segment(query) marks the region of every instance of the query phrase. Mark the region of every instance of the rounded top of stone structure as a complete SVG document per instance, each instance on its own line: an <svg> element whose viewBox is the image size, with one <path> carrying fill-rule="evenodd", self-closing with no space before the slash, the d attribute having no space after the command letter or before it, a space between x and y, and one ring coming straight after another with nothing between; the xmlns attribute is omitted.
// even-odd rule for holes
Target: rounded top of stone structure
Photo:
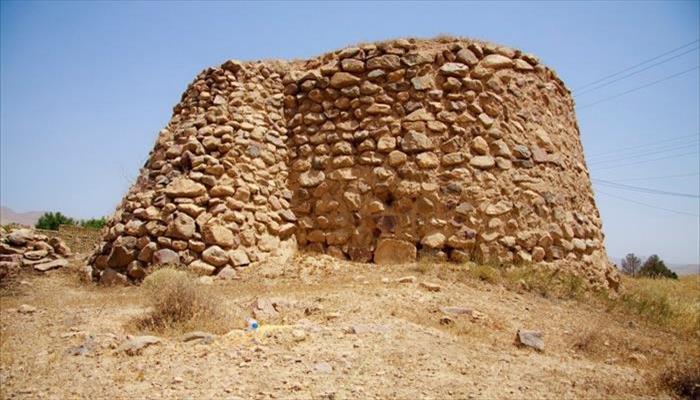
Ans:
<svg viewBox="0 0 700 400"><path fill-rule="evenodd" d="M484 67L506 68L510 67L521 71L539 70L546 71L551 74L551 78L559 84L565 91L571 92L553 69L541 63L537 56L512 47L482 40L463 37L442 35L434 38L422 38L412 37L360 43L342 48L305 59L295 59L291 60L279 59L253 60L246 61L231 59L221 64L220 68L234 72L238 72L243 67L263 64L273 71L281 75L293 71L292 77L287 77L286 83L290 83L289 79L302 79L310 71L316 70L320 74L325 63L348 58L370 58L384 54L403 56L399 61L403 67L412 67L424 63L427 57L435 57L442 52L446 51L455 53L457 62L463 63L471 67L475 66L481 59L486 57ZM509 58L509 62L502 57Z"/></svg>

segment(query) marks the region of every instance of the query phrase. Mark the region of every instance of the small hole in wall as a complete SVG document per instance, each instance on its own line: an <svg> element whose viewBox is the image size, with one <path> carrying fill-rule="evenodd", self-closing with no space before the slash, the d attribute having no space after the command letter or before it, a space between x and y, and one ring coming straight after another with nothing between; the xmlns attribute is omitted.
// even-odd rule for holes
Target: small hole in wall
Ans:
<svg viewBox="0 0 700 400"><path fill-rule="evenodd" d="M190 171L192 169L191 156L188 152L180 158L180 167L183 171L184 172Z"/></svg>
<svg viewBox="0 0 700 400"><path fill-rule="evenodd" d="M388 193L384 202L385 202L386 207L392 207L395 200L394 196L390 193Z"/></svg>
<svg viewBox="0 0 700 400"><path fill-rule="evenodd" d="M415 243L416 250L418 255L420 255L423 249L423 245L419 242Z"/></svg>

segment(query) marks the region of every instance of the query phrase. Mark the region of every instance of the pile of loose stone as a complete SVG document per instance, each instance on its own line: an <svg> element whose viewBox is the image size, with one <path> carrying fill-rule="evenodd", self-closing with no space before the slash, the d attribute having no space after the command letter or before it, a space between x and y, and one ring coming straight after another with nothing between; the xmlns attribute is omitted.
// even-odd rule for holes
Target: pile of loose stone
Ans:
<svg viewBox="0 0 700 400"><path fill-rule="evenodd" d="M605 286L616 278L605 254L600 218L596 209L584 160L571 94L554 72L542 65L536 57L511 48L455 38L441 41L398 40L343 49L307 61L231 62L203 71L186 90L167 127L162 130L136 184L132 186L108 224L102 243L90 261L95 279L107 276L140 281L153 264L180 264L201 275L232 274L235 269L278 255L289 255L296 246L346 259L383 264L412 262L422 254L461 262L469 260L535 263L573 270Z"/></svg>
<svg viewBox="0 0 700 400"><path fill-rule="evenodd" d="M69 262L66 258L72 255L71 249L59 238L46 236L26 227L0 233L0 278L13 274L25 268L31 268L40 272L45 272L50 270L67 266Z"/></svg>

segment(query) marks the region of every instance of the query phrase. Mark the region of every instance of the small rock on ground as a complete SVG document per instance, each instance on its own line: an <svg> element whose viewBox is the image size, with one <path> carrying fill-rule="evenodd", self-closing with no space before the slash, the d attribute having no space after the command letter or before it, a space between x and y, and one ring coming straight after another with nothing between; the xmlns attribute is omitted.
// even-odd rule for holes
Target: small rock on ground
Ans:
<svg viewBox="0 0 700 400"><path fill-rule="evenodd" d="M214 335L210 333L201 331L195 331L187 333L183 336L183 341L186 342L197 340L200 340L205 342L209 342L213 341L214 337Z"/></svg>
<svg viewBox="0 0 700 400"><path fill-rule="evenodd" d="M131 356L140 354L143 349L151 345L157 344L161 342L161 339L155 336L137 336L123 342L116 350L119 353L123 352Z"/></svg>
<svg viewBox="0 0 700 400"><path fill-rule="evenodd" d="M307 336L305 331L300 329L296 329L292 330L292 336L294 340L294 341L299 342L303 341L306 339L306 335Z"/></svg>
<svg viewBox="0 0 700 400"><path fill-rule="evenodd" d="M543 335L540 331L518 330L516 336L516 343L520 345L530 347L535 349L538 351L544 351L544 344Z"/></svg>
<svg viewBox="0 0 700 400"><path fill-rule="evenodd" d="M423 288L429 291L437 292L441 290L443 288L439 285L434 283L428 282L421 282L420 285Z"/></svg>
<svg viewBox="0 0 700 400"><path fill-rule="evenodd" d="M21 304L23 305L20 305L17 311L20 313L25 314L31 314L37 311L37 309L36 307L25 304Z"/></svg>
<svg viewBox="0 0 700 400"><path fill-rule="evenodd" d="M314 368L315 372L323 374L328 374L332 373L332 367L329 363L325 362L320 362L316 364L315 364Z"/></svg>

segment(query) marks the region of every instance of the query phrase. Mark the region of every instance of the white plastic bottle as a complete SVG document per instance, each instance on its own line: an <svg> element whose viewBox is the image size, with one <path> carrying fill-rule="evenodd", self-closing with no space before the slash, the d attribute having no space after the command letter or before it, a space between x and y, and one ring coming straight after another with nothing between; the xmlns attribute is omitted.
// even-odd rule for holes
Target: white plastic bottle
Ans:
<svg viewBox="0 0 700 400"><path fill-rule="evenodd" d="M247 327L246 331L250 331L257 330L259 326L259 324L257 320L250 318L246 318Z"/></svg>

